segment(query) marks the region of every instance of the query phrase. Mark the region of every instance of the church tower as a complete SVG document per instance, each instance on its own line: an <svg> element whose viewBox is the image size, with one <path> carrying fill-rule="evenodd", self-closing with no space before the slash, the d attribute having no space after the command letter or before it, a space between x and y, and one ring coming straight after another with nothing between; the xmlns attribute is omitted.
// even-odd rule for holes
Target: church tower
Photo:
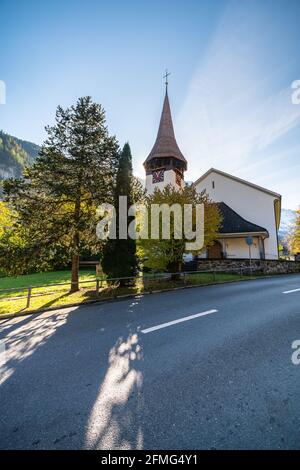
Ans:
<svg viewBox="0 0 300 470"><path fill-rule="evenodd" d="M163 189L166 185L171 184L178 188L182 188L184 185L184 172L187 168L187 162L180 150L176 141L173 125L168 95L168 80L167 82L168 73L166 73L166 90L161 117L156 140L154 145L150 153L144 163L144 167L146 172L146 189L148 193L152 193L156 187L159 189Z"/></svg>

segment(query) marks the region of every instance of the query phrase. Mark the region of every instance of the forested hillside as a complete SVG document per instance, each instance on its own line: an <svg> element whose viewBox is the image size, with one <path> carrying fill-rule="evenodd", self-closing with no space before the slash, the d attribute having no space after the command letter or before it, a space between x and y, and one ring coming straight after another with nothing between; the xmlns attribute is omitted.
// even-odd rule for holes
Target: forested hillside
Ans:
<svg viewBox="0 0 300 470"><path fill-rule="evenodd" d="M281 212L281 222L278 234L279 240L281 243L284 242L287 236L291 231L296 219L297 212L295 210L285 209L283 208Z"/></svg>
<svg viewBox="0 0 300 470"><path fill-rule="evenodd" d="M39 146L33 143L21 140L15 137L9 135L0 130L0 181L10 177L18 177L22 174L22 169L27 165L32 163L38 154Z"/></svg>

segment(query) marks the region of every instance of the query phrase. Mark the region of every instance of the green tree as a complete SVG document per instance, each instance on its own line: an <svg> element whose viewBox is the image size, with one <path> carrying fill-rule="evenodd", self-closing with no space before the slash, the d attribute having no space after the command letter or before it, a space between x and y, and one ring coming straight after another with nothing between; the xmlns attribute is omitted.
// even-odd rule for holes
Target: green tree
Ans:
<svg viewBox="0 0 300 470"><path fill-rule="evenodd" d="M9 275L17 274L20 270L18 265L20 257L20 251L23 251L24 245L24 241L22 238L19 228L15 224L15 220L16 214L9 208L7 203L0 201L0 271L2 271Z"/></svg>
<svg viewBox="0 0 300 470"><path fill-rule="evenodd" d="M160 205L165 204L169 206L176 203L181 206L182 213L185 204L190 204L195 208L196 204L204 204L204 246L207 247L213 244L217 236L221 218L217 205L211 202L208 196L203 191L200 195L193 186L186 186L181 190L176 189L172 185L168 185L162 191L156 188L153 194L147 196L146 200L148 223L150 229L151 222L151 205L156 204ZM162 220L160 219L159 235L158 239L152 239L149 232L149 239L140 239L138 253L141 258L144 259L144 266L157 271L162 271L166 270L173 273L180 272L182 268L183 255L187 252L185 243L189 241L184 236L178 240L175 235L175 231L174 216L171 211L170 226L170 239L164 239L162 235ZM195 211L193 211L193 230L195 230ZM190 251L194 254L198 254L198 251Z"/></svg>
<svg viewBox="0 0 300 470"><path fill-rule="evenodd" d="M290 251L294 254L300 253L300 209L298 209L296 218L295 223L293 227L289 242L290 247Z"/></svg>
<svg viewBox="0 0 300 470"><path fill-rule="evenodd" d="M0 201L0 239L3 237L7 230L9 230L13 223L13 215L7 204L2 201Z"/></svg>
<svg viewBox="0 0 300 470"><path fill-rule="evenodd" d="M114 205L117 217L116 224L116 231L117 239L108 239L104 248L101 262L103 270L109 278L126 277L130 277L135 275L137 271L138 263L136 252L136 241L128 237L125 239L119 239L119 196L127 196L127 209L141 197L143 192L140 184L136 178L132 175L132 158L130 146L127 142L124 146L119 159L119 164L116 179L114 198ZM123 285L127 283L126 280L121 280L119 284ZM128 216L128 224L134 219Z"/></svg>
<svg viewBox="0 0 300 470"><path fill-rule="evenodd" d="M48 136L35 163L25 170L22 178L4 181L5 198L17 213L16 226L21 226L27 240L27 250L24 265L33 255L41 262L49 257L65 256L72 264L72 291L78 290L79 255L82 249L97 253L101 247L101 243L96 236L96 224L97 220L96 209L99 204L113 201L113 190L118 160L118 145L115 137L109 136L105 120L105 113L101 105L94 103L90 97L83 97L78 100L76 104L67 109L57 108L55 125L46 127Z"/></svg>

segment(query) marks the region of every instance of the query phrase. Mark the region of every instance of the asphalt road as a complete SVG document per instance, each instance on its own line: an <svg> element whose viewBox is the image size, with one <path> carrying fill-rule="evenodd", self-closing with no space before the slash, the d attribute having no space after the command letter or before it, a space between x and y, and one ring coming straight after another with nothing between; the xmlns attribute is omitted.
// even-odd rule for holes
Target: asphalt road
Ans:
<svg viewBox="0 0 300 470"><path fill-rule="evenodd" d="M300 289L300 275L290 275L224 285L195 288L145 296L140 298L40 314L0 322L0 337L5 343L5 351L0 354L2 363L0 379L0 449L89 449L93 448L128 449L267 449L300 448L300 366L292 363L292 342L300 338L300 290L283 295L286 290Z"/></svg>

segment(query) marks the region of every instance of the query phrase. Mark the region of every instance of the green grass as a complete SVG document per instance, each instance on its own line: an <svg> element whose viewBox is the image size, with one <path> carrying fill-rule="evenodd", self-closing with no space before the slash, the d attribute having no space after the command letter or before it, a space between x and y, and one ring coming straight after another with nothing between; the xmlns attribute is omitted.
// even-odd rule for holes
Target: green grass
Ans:
<svg viewBox="0 0 300 470"><path fill-rule="evenodd" d="M54 271L56 272L38 273L14 277L8 277L1 279L4 280L3 284L0 282L0 299L10 297L10 298L23 297L27 294L27 288L31 286L32 288L32 294L37 295L55 292L56 293L68 292L70 288L71 271ZM82 287L90 287L95 286L95 272L83 270L79 274L79 281ZM13 290L1 290L2 289L9 289L13 287ZM53 284L63 284L61 285L51 285ZM44 287L37 287L42 286Z"/></svg>
<svg viewBox="0 0 300 470"><path fill-rule="evenodd" d="M60 271L46 272L36 273L24 275L13 277L6 277L0 278L0 289L25 287L32 286L44 285L53 284L59 283L70 282L71 276L71 271L67 270L65 271ZM91 279L95 279L95 270L80 270L80 280L82 281Z"/></svg>
<svg viewBox="0 0 300 470"><path fill-rule="evenodd" d="M109 287L105 281L97 294L95 290L95 272L91 271L80 271L80 281L92 281L81 285L80 291L73 293L69 292L70 285L60 286L51 286L46 284L61 283L70 281L70 271L59 271L49 273L40 273L12 278L1 278L0 289L4 283L6 288L11 287L17 287L18 291L13 293L9 292L0 293L0 314L10 314L62 306L77 303L84 303L90 300L114 298L118 296L130 294L137 294L150 291L170 289L185 286L227 282L240 280L241 278L238 274L210 273L198 273L188 274L183 278L173 280L169 279L158 279L154 276L148 275L143 279L138 279L135 285L126 287L120 287L116 284ZM24 287L33 286L30 308L26 310L27 291ZM47 285L47 287L35 287L43 284ZM249 279L251 276L243 276L243 279Z"/></svg>

